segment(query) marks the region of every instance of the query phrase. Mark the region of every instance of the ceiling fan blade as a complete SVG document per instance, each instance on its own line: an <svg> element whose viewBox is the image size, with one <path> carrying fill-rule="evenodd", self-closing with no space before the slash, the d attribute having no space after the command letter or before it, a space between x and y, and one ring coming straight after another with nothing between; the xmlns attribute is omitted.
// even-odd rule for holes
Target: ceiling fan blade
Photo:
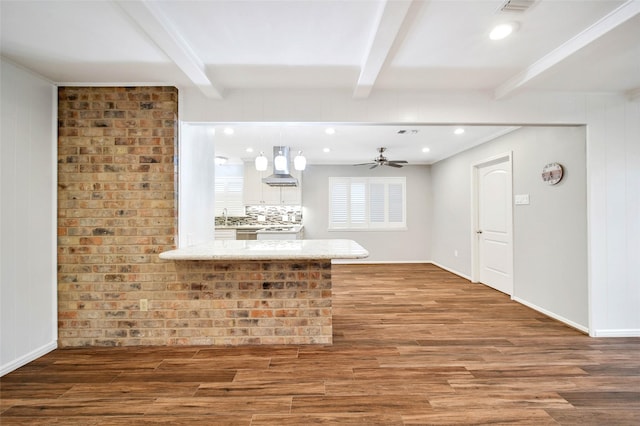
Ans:
<svg viewBox="0 0 640 426"><path fill-rule="evenodd" d="M386 151L386 147L377 148L379 153L378 157L374 158L372 162L368 163L364 163L354 164L354 166L366 165L370 165L369 169L373 169L379 166L383 166L387 165L395 168L399 168L404 167L400 164L405 164L409 162L402 160L388 160L382 153Z"/></svg>

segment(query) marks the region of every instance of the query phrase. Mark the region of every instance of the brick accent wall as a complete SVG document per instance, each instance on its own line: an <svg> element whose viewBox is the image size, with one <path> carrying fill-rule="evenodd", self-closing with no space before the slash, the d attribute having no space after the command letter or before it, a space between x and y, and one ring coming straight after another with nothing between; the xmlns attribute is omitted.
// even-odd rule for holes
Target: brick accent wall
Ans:
<svg viewBox="0 0 640 426"><path fill-rule="evenodd" d="M143 298L153 299L155 293L166 291L167 283L176 278L173 264L159 261L157 253L173 248L176 234L174 152L176 144L178 90L172 87L60 87L58 93L58 308L60 346L77 346L154 345L168 343L168 332L162 325L172 313L157 311L140 312L139 300Z"/></svg>

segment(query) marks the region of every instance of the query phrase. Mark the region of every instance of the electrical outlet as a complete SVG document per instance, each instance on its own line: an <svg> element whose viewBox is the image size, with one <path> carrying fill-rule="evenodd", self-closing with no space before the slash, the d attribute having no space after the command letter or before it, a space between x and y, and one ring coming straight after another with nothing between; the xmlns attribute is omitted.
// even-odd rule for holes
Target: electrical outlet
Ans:
<svg viewBox="0 0 640 426"><path fill-rule="evenodd" d="M454 257L458 257L458 251L456 250L454 250Z"/></svg>
<svg viewBox="0 0 640 426"><path fill-rule="evenodd" d="M148 311L148 299L140 299L139 305L140 309L140 311Z"/></svg>

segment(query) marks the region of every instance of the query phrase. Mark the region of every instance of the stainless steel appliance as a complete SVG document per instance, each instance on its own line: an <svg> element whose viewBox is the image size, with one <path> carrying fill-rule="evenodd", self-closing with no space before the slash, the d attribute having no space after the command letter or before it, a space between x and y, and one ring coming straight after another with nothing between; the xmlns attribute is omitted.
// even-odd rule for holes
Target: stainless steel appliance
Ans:
<svg viewBox="0 0 640 426"><path fill-rule="evenodd" d="M257 230L255 229L242 229L240 228L236 230L236 240L257 240Z"/></svg>

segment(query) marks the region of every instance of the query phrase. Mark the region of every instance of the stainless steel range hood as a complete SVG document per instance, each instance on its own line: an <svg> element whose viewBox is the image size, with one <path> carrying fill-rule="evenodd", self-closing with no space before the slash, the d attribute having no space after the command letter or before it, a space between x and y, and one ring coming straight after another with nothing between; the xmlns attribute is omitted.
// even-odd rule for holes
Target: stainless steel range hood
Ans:
<svg viewBox="0 0 640 426"><path fill-rule="evenodd" d="M298 185L298 180L290 174L289 169L290 158L289 157L289 147L285 146L273 146L273 174L262 179L263 183L271 186L282 187L294 187ZM286 159L281 168L276 168L276 163L275 159L279 156L284 156Z"/></svg>

